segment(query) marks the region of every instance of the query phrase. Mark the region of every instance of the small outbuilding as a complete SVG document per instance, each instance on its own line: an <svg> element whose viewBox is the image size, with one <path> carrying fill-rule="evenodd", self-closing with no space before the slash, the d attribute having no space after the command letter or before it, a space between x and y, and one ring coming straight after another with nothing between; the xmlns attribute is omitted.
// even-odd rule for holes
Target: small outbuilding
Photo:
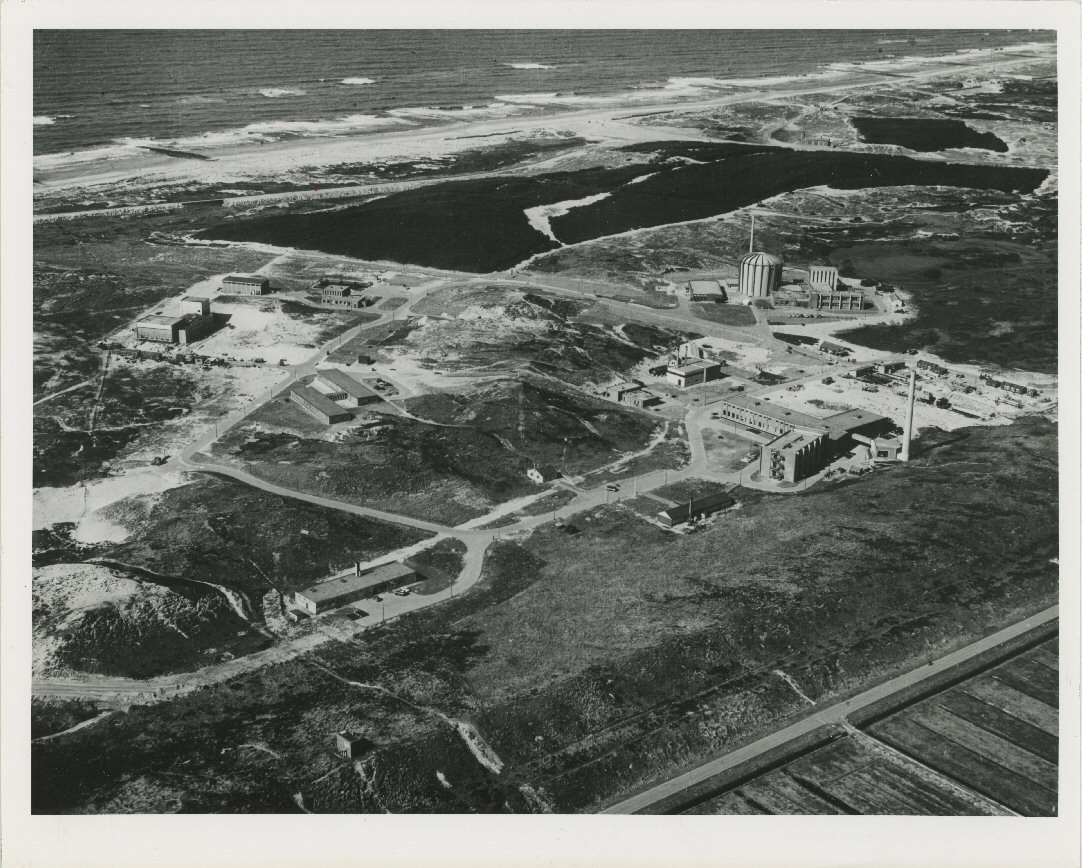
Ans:
<svg viewBox="0 0 1082 868"><path fill-rule="evenodd" d="M539 467L533 467L526 471L526 476L532 481L537 484L543 484L561 477L562 473L557 469L549 465L544 465Z"/></svg>
<svg viewBox="0 0 1082 868"><path fill-rule="evenodd" d="M727 492L717 492L713 494L703 496L661 511L657 515L658 521L667 527L672 527L686 522L693 518L705 517L733 505L735 501Z"/></svg>
<svg viewBox="0 0 1082 868"><path fill-rule="evenodd" d="M371 747L371 742L365 737L356 735L347 731L341 731L336 734L335 738L336 748L346 756L351 759L358 758L366 754Z"/></svg>

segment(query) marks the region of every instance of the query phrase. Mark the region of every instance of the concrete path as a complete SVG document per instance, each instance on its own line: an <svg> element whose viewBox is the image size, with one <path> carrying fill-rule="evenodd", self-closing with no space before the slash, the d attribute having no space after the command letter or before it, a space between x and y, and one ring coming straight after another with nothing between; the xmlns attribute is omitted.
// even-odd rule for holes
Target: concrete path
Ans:
<svg viewBox="0 0 1082 868"><path fill-rule="evenodd" d="M733 752L671 779L610 807L601 812L607 814L631 814L645 811L654 805L710 778L827 725L844 723L853 712L907 689L1022 635L1031 630L1058 618L1058 606L1054 606L923 666L867 690L851 698L816 712L797 722Z"/></svg>

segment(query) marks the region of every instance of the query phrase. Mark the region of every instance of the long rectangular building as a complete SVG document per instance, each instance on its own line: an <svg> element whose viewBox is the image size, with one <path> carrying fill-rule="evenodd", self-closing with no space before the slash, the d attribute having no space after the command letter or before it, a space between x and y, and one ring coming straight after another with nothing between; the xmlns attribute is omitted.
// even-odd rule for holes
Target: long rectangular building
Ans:
<svg viewBox="0 0 1082 868"><path fill-rule="evenodd" d="M350 420L353 416L348 410L337 404L326 395L308 386L301 384L297 384L290 389L290 398L308 413L323 423L328 425Z"/></svg>
<svg viewBox="0 0 1082 868"><path fill-rule="evenodd" d="M222 292L237 295L262 295L269 287L269 280L264 277L256 276L230 275L222 279Z"/></svg>
<svg viewBox="0 0 1082 868"><path fill-rule="evenodd" d="M325 397L333 401L343 401L349 406L355 407L364 404L376 403L382 400L379 394L340 369L331 368L318 371L316 380L323 386L330 390Z"/></svg>
<svg viewBox="0 0 1082 868"><path fill-rule="evenodd" d="M398 562L378 566L362 573L324 581L294 593L294 603L300 610L312 615L336 608L398 588L413 581L417 575L415 571Z"/></svg>
<svg viewBox="0 0 1082 868"><path fill-rule="evenodd" d="M689 518L706 516L727 508L735 502L727 492L718 492L713 494L703 496L661 511L657 515L658 521L668 527L687 522Z"/></svg>

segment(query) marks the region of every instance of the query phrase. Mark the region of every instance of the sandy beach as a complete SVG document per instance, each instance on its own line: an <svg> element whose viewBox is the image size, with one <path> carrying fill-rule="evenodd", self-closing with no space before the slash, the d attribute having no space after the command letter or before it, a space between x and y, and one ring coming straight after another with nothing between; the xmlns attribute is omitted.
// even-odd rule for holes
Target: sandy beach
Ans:
<svg viewBox="0 0 1082 868"><path fill-rule="evenodd" d="M210 160L179 159L132 146L102 148L62 155L43 155L35 158L35 197L47 198L50 193L122 184L130 188L163 184L204 184L276 178L301 169L346 164L376 164L393 160L422 160L554 131L581 137L592 143L615 145L674 139L707 140L715 138L699 130L636 123L636 116L700 111L743 102L783 100L806 94L833 93L897 82L899 76L909 83L944 76L968 76L993 71L997 74L1053 55L1054 46L1027 44L1010 53L975 52L943 58L899 58L860 65L837 65L828 73L775 81L727 83L723 92L714 89L710 98L696 99L687 96L702 90L649 89L606 97L563 97L553 94L532 94L520 96L522 115L494 110L495 118L482 112L440 112L438 118L447 122L434 126L422 126L422 120L433 120L433 113L398 116L356 134L329 134L323 137L295 137L272 142L253 134L253 141L200 149Z"/></svg>

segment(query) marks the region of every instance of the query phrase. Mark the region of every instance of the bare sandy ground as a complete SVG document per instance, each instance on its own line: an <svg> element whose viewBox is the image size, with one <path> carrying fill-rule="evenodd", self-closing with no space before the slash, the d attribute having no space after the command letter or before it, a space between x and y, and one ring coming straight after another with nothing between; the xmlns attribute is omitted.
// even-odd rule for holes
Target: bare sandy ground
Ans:
<svg viewBox="0 0 1082 868"><path fill-rule="evenodd" d="M524 95L521 100L535 109L552 111L530 117L470 117L441 126L404 128L322 138L303 138L215 148L211 161L182 160L137 150L119 157L108 148L108 158L92 151L62 159L50 154L35 159L36 190L41 193L125 182L135 186L166 183L219 183L233 180L277 177L300 168L352 163L379 163L394 159L422 160L496 143L536 127L540 130L559 130L611 145L670 139L706 140L712 138L699 130L637 124L635 114L706 110L723 105L760 100L779 101L810 93L834 93L856 88L890 85L900 73L909 82L948 76L973 75L994 70L998 74L1054 51L1054 46L1028 45L1022 58L1003 53L971 52L944 58L899 58L857 66L837 65L828 76L810 76L806 79L750 80L708 99L672 99L672 91L661 89L590 100L584 98L560 100L541 94Z"/></svg>

